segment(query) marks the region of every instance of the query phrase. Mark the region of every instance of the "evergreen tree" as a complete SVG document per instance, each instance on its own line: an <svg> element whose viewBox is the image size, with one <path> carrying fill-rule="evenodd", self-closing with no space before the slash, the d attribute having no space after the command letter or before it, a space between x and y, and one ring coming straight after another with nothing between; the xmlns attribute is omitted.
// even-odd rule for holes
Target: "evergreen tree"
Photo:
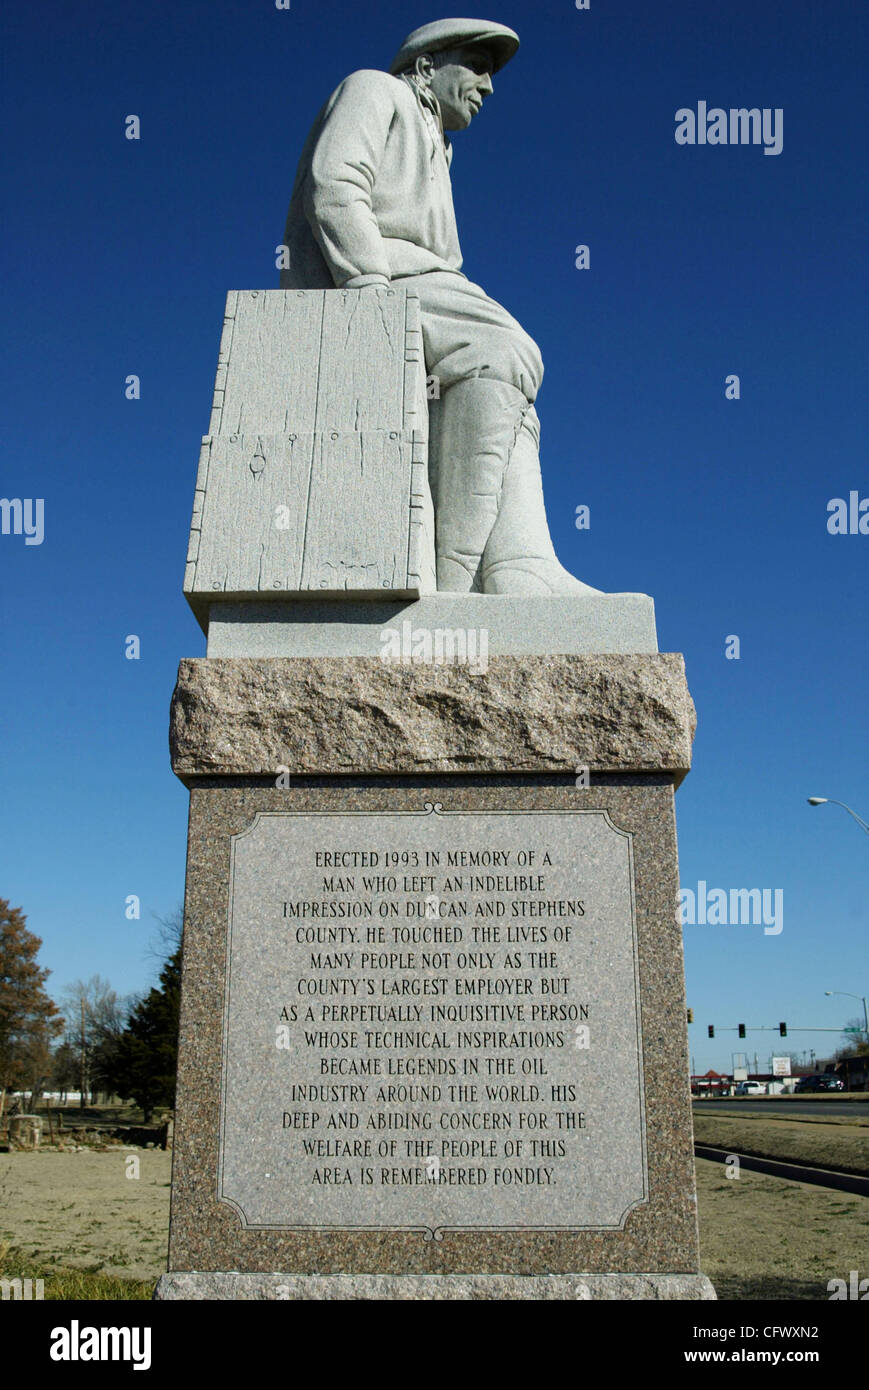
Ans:
<svg viewBox="0 0 869 1390"><path fill-rule="evenodd" d="M61 1041L53 1053L50 1089L60 1092L63 1098L68 1091L77 1089L80 1081L80 1054L74 1043L67 1039Z"/></svg>
<svg viewBox="0 0 869 1390"><path fill-rule="evenodd" d="M155 1106L174 1106L180 990L181 953L180 948L167 960L160 974L159 987L153 988L131 1011L127 1027L115 1041L105 1058L106 1079L117 1094L134 1100L143 1110L145 1124L151 1120Z"/></svg>

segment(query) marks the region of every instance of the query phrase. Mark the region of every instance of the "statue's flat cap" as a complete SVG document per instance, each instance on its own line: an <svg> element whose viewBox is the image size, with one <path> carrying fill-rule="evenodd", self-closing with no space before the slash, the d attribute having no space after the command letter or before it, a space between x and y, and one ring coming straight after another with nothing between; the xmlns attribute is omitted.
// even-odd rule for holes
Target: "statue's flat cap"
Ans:
<svg viewBox="0 0 869 1390"><path fill-rule="evenodd" d="M491 56L494 71L498 71L516 53L520 42L517 34L510 28L490 21L458 18L440 20L420 27L407 36L388 70L394 75L411 65L418 56L460 47L480 46Z"/></svg>

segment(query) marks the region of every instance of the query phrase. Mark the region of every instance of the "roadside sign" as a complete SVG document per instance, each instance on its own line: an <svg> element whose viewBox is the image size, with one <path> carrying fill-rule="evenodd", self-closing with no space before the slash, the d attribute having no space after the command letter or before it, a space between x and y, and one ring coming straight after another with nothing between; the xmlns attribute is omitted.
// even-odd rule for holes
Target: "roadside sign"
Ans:
<svg viewBox="0 0 869 1390"><path fill-rule="evenodd" d="M789 1077L791 1074L791 1060L790 1056L773 1056L772 1061L772 1070L774 1076Z"/></svg>

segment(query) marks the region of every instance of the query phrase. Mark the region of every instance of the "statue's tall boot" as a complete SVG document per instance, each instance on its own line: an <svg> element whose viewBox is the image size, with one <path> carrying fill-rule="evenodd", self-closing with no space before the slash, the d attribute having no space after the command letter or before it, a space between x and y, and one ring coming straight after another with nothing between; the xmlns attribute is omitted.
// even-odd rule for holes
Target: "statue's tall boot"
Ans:
<svg viewBox="0 0 869 1390"><path fill-rule="evenodd" d="M601 592L579 581L561 565L556 556L546 517L539 458L540 425L535 409L530 406L523 416L520 429L504 475L497 519L488 537L481 568L482 588L486 593L532 595L596 594Z"/></svg>
<svg viewBox="0 0 869 1390"><path fill-rule="evenodd" d="M431 479L436 514L437 584L440 591L469 592L482 590L481 566L484 552L498 517L503 481L524 417L530 407L524 394L510 385L491 378L477 377L455 382L440 399L433 439Z"/></svg>

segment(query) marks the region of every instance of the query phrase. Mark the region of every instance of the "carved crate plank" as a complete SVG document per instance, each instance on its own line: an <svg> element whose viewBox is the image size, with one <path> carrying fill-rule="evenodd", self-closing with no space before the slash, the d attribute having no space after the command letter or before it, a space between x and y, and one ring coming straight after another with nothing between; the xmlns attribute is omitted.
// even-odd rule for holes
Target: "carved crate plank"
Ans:
<svg viewBox="0 0 869 1390"><path fill-rule="evenodd" d="M366 290L323 292L324 308L316 425L317 430L359 431L376 429L399 430L403 427L403 383L404 379L406 294L402 291L370 288Z"/></svg>
<svg viewBox="0 0 869 1390"><path fill-rule="evenodd" d="M210 445L205 499L202 507L200 536L193 589L200 594L279 592L296 591L300 583L306 510L314 436L310 433L293 436L246 435L212 438Z"/></svg>
<svg viewBox="0 0 869 1390"><path fill-rule="evenodd" d="M268 435L313 430L315 423L324 300L322 291L241 291L237 293L237 306L226 368L220 433L243 435L257 433Z"/></svg>
<svg viewBox="0 0 869 1390"><path fill-rule="evenodd" d="M378 591L406 590L412 442L398 431L325 432L319 435L313 458L305 550L301 587L306 590L335 589Z"/></svg>

